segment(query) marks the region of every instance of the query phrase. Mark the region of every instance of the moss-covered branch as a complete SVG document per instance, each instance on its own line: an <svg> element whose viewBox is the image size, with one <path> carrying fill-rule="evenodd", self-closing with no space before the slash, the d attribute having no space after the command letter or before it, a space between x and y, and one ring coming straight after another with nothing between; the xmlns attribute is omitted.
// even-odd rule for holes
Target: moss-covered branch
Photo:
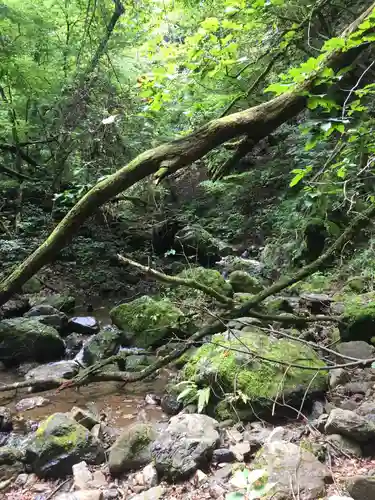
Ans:
<svg viewBox="0 0 375 500"><path fill-rule="evenodd" d="M94 186L69 212L45 241L0 284L0 306L4 304L13 294L21 289L22 285L46 264L63 248L83 222L103 204L147 176L154 174L158 181L181 168L188 166L205 155L214 148L233 138L246 135L249 139L256 142L267 136L283 123L295 116L306 106L308 92L313 89L321 70L327 67L341 68L350 65L365 47L364 45L343 53L341 49L334 50L326 55L317 71L307 77L305 81L292 91L249 109L212 121L191 134L170 143L142 153L127 165ZM375 7L374 2L367 10L345 29L341 36L345 38L350 36L373 11Z"/></svg>

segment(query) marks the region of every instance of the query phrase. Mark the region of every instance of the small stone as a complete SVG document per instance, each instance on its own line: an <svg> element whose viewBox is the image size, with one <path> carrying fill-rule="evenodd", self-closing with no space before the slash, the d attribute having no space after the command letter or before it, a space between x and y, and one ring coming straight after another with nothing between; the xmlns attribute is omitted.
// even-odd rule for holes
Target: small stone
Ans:
<svg viewBox="0 0 375 500"><path fill-rule="evenodd" d="M224 494L226 493L226 490L221 486L217 484L212 484L209 490L209 491L211 498L215 499L215 500L219 499L224 498Z"/></svg>
<svg viewBox="0 0 375 500"><path fill-rule="evenodd" d="M339 409L335 409L331 411L325 426L325 432L328 434L339 434L359 442L365 442L375 438L375 425L370 421L352 411Z"/></svg>
<svg viewBox="0 0 375 500"><path fill-rule="evenodd" d="M10 409L6 407L0 407L0 432L9 432L11 431L13 427L12 420L12 413Z"/></svg>
<svg viewBox="0 0 375 500"><path fill-rule="evenodd" d="M85 490L90 488L90 484L93 478L93 477L85 461L72 465L72 469L75 489L80 490Z"/></svg>
<svg viewBox="0 0 375 500"><path fill-rule="evenodd" d="M230 446L230 451L232 451L237 461L241 462L249 460L250 456L250 446L248 442L241 442Z"/></svg>
<svg viewBox="0 0 375 500"><path fill-rule="evenodd" d="M196 472L194 477L195 477L197 483L200 484L206 480L207 478L207 474L205 474L202 470L198 469Z"/></svg>
<svg viewBox="0 0 375 500"><path fill-rule="evenodd" d="M320 401L314 401L312 405L311 414L310 412L309 418L314 419L318 419L321 415L325 413L324 408L324 404Z"/></svg>
<svg viewBox="0 0 375 500"><path fill-rule="evenodd" d="M145 467L144 468L142 472L143 476L143 482L147 489L151 488L158 485L158 474L156 469L152 463L150 464L149 464Z"/></svg>
<svg viewBox="0 0 375 500"><path fill-rule="evenodd" d="M331 389L332 389L340 385L344 384L350 380L350 375L347 371L342 368L336 368L338 369L331 370L329 374L329 385Z"/></svg>
<svg viewBox="0 0 375 500"><path fill-rule="evenodd" d="M19 487L23 487L27 483L29 476L27 473L22 473L20 474L19 474L14 483L15 485Z"/></svg>
<svg viewBox="0 0 375 500"><path fill-rule="evenodd" d="M214 474L215 479L219 481L227 481L232 474L233 466L232 464L223 464L224 466L218 469Z"/></svg>
<svg viewBox="0 0 375 500"><path fill-rule="evenodd" d="M375 477L360 476L356 476L348 479L347 490L354 500L373 500L375 497Z"/></svg>
<svg viewBox="0 0 375 500"><path fill-rule="evenodd" d="M59 495L52 497L56 500L103 500L103 492L100 490L79 490L81 491L77 491L68 493L64 493L58 494ZM49 484L47 486L50 488Z"/></svg>
<svg viewBox="0 0 375 500"><path fill-rule="evenodd" d="M161 407L164 412L168 415L172 416L178 414L182 407L183 406L181 402L177 400L177 397L176 397L171 394L165 394L161 400Z"/></svg>
<svg viewBox="0 0 375 500"><path fill-rule="evenodd" d="M92 481L91 482L91 487L98 488L100 488L107 485L107 481L105 476L102 471L98 470L96 471L94 471L92 475L93 477Z"/></svg>
<svg viewBox="0 0 375 500"><path fill-rule="evenodd" d="M91 432L97 439L101 441L102 440L104 439L104 428L103 424L99 423L97 424L96 424L92 427Z"/></svg>
<svg viewBox="0 0 375 500"><path fill-rule="evenodd" d="M234 428L230 429L229 428L226 432L226 436L230 443L235 444L240 442L243 441L243 434L236 429Z"/></svg>
<svg viewBox="0 0 375 500"><path fill-rule="evenodd" d="M165 491L165 489L159 485L150 489L139 494L134 497L131 497L131 500L159 500L163 495Z"/></svg>
<svg viewBox="0 0 375 500"><path fill-rule="evenodd" d="M345 342L341 343L336 346L336 351L341 354L358 359L371 359L374 355L374 347L364 341L351 341L349 342ZM343 358L337 357L338 361L341 363L343 362Z"/></svg>
<svg viewBox="0 0 375 500"><path fill-rule="evenodd" d="M77 422L85 427L90 430L96 425L100 423L98 419L91 413L88 410L82 409L78 407L73 407L70 412L72 418Z"/></svg>
<svg viewBox="0 0 375 500"><path fill-rule="evenodd" d="M283 441L285 437L285 430L283 427L279 426L275 428L274 428L269 435L266 440L267 443L278 441Z"/></svg>
<svg viewBox="0 0 375 500"><path fill-rule="evenodd" d="M16 410L20 412L21 412L33 409L33 408L47 406L50 402L51 401L41 396L37 396L39 397L35 397L25 398L19 401L15 406Z"/></svg>
<svg viewBox="0 0 375 500"><path fill-rule="evenodd" d="M234 462L236 458L234 453L233 450L226 448L219 448L213 451L212 462L217 464L224 463L229 463Z"/></svg>

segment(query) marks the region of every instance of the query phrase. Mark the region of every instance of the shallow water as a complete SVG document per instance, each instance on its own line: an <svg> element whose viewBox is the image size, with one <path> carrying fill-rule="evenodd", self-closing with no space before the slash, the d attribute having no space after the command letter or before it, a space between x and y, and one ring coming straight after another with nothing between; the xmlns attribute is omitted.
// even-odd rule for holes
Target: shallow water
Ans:
<svg viewBox="0 0 375 500"><path fill-rule="evenodd" d="M7 406L13 410L16 416L20 417L20 421L26 420L39 421L56 412L69 412L73 406L89 409L106 421L109 425L119 428L125 427L136 421L145 421L154 422L164 420L166 417L159 406L146 404L144 397L148 394L162 395L171 372L166 370L160 372L158 377L152 380L139 382L126 385L118 382L97 382L78 388L67 388L56 394L56 389L32 394L25 389L0 393L0 406ZM87 313L87 306L78 306L71 316L90 315L96 317L102 327L110 324L109 311L114 304L101 304L94 301L95 312ZM47 405L24 411L17 411L15 407L16 403L25 397L42 396L50 401ZM25 380L14 371L0 372L0 384L5 385Z"/></svg>

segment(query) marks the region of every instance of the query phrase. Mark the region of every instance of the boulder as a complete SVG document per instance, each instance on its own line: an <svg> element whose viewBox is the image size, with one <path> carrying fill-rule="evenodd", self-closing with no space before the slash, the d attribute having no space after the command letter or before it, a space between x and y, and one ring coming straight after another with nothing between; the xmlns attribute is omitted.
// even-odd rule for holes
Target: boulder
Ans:
<svg viewBox="0 0 375 500"><path fill-rule="evenodd" d="M191 255L198 256L199 261L205 264L213 263L218 260L223 256L229 255L233 250L230 245L215 237L198 224L191 224L178 231L175 236L175 244L176 248L181 249L185 255Z"/></svg>
<svg viewBox="0 0 375 500"><path fill-rule="evenodd" d="M326 434L339 434L355 441L362 442L364 443L369 440L375 439L375 424L368 420L364 417L350 410L337 409L333 409L329 415L328 419L325 425L325 430Z"/></svg>
<svg viewBox="0 0 375 500"><path fill-rule="evenodd" d="M375 497L375 477L363 476L357 476L348 479L347 486L348 492L354 500L373 500Z"/></svg>
<svg viewBox="0 0 375 500"><path fill-rule="evenodd" d="M121 332L118 330L104 330L103 330L89 339L83 346L74 359L80 364L84 366L90 366L117 353L121 344Z"/></svg>
<svg viewBox="0 0 375 500"><path fill-rule="evenodd" d="M329 477L329 473L325 466L311 453L301 448L295 444L282 441L272 441L265 444L263 448L259 451L256 458L252 464L256 468L265 469L268 473L268 480L272 483L276 483L272 496L275 500L289 498L298 498L301 500L315 500L325 495L325 480Z"/></svg>
<svg viewBox="0 0 375 500"><path fill-rule="evenodd" d="M57 331L51 326L41 324L37 319L31 318L14 318L0 321L0 360L7 364L14 364L30 360L40 362L52 361L61 358L64 354L65 350L65 346Z"/></svg>
<svg viewBox="0 0 375 500"><path fill-rule="evenodd" d="M24 314L24 317L45 316L60 314L60 311L54 307L50 305L46 304L38 304L40 305L35 305L28 311Z"/></svg>
<svg viewBox="0 0 375 500"><path fill-rule="evenodd" d="M331 389L333 389L339 385L340 385L344 384L350 380L350 376L349 372L348 372L342 368L336 368L338 369L334 369L329 372L329 385Z"/></svg>
<svg viewBox="0 0 375 500"><path fill-rule="evenodd" d="M291 406L299 407L303 400L317 399L325 390L327 386L327 374L323 371L314 372L314 368L320 368L325 364L310 347L294 340L284 339L278 339L266 334L254 325L250 331L237 331L235 336L231 334L219 334L212 337L211 342L203 345L191 356L182 373L184 379L192 381L202 387L211 386L216 396L222 396L223 400L216 406L216 415L221 421L233 417L233 404L237 414L241 419L250 420L256 419L259 413L268 414L272 409L270 402L278 398ZM298 359L302 365L311 367L311 371L292 367L285 371L285 366L276 363L272 364L252 357L252 352L269 359L275 359L280 360L284 363L295 363ZM225 393L231 393L239 391L249 399L246 404L242 401L228 404L225 398ZM276 406L276 410L283 411L282 407Z"/></svg>
<svg viewBox="0 0 375 500"><path fill-rule="evenodd" d="M263 264L257 260L246 258L229 255L224 257L218 262L217 261L217 266L221 268L225 272L229 274L234 271L244 271L250 275L255 276L260 276L264 268Z"/></svg>
<svg viewBox="0 0 375 500"><path fill-rule="evenodd" d="M233 297L233 291L232 287L217 270L204 268L205 267L190 267L177 274L176 278L179 278L196 281L211 288L217 292L227 297ZM199 299L210 300L209 296L203 292L196 289L192 289L180 286L175 288L169 292L169 295L178 300L182 300L191 299L195 300Z"/></svg>
<svg viewBox="0 0 375 500"><path fill-rule="evenodd" d="M52 378L58 378L71 379L78 373L79 369L79 365L74 361L59 361L37 366L26 373L25 378L27 380L41 380L41 381Z"/></svg>
<svg viewBox="0 0 375 500"><path fill-rule="evenodd" d="M345 342L352 341L359 341L370 342L373 337L375 337L375 310L373 297L369 297L370 302L366 304L366 294L356 296L357 300L355 302L346 305L344 313L342 317L343 321L339 325L341 339Z"/></svg>
<svg viewBox="0 0 375 500"><path fill-rule="evenodd" d="M177 396L172 393L168 394L166 394L162 397L161 402L161 407L164 412L168 415L172 415L170 416L176 415L182 410L183 406L182 402L177 400Z"/></svg>
<svg viewBox="0 0 375 500"><path fill-rule="evenodd" d="M75 307L76 301L75 297L69 295L61 294L55 293L57 294L53 294L41 297L36 297L31 300L31 306L40 305L49 305L58 310L67 313L69 313L73 311Z"/></svg>
<svg viewBox="0 0 375 500"><path fill-rule="evenodd" d="M312 314L318 314L322 313L327 312L333 299L326 294L310 293L303 293L300 297L300 305L307 308Z"/></svg>
<svg viewBox="0 0 375 500"><path fill-rule="evenodd" d="M0 407L0 432L10 432L13 428L12 417L12 413L10 409L4 406Z"/></svg>
<svg viewBox="0 0 375 500"><path fill-rule="evenodd" d="M236 457L234 451L227 448L219 448L215 450L214 451L212 457L212 462L216 464L227 463L231 463L235 461Z"/></svg>
<svg viewBox="0 0 375 500"><path fill-rule="evenodd" d="M259 281L256 277L251 276L244 271L237 270L239 271L233 271L229 276L229 281L234 291L235 292L256 293L262 290L263 288Z"/></svg>
<svg viewBox="0 0 375 500"><path fill-rule="evenodd" d="M153 462L159 474L172 481L177 481L191 476L198 468L206 466L210 460L213 452L218 445L220 440L218 430L218 423L210 417L200 414L185 414L175 416L171 418L168 426L163 432L158 439L155 440L151 447L151 451Z"/></svg>
<svg viewBox="0 0 375 500"><path fill-rule="evenodd" d="M172 301L167 298L157 300L148 296L143 296L128 303L122 304L114 308L109 312L113 323L123 331L129 332L127 340L131 345L142 348L156 347L162 344L165 338L172 335L180 330L180 324L184 322L184 315L182 311L174 305Z"/></svg>
<svg viewBox="0 0 375 500"><path fill-rule="evenodd" d="M375 349L373 346L364 341L358 340L352 340L354 341L343 342L336 345L336 351L340 354L354 358L359 359L369 359L375 356ZM342 363L344 358L338 357L338 362Z"/></svg>
<svg viewBox="0 0 375 500"><path fill-rule="evenodd" d="M137 423L125 429L110 449L108 462L111 475L116 477L133 469L137 469L151 462L151 444L157 436L155 429L150 425L141 423Z"/></svg>
<svg viewBox="0 0 375 500"><path fill-rule="evenodd" d="M0 448L0 480L2 481L21 473L24 469L23 461L24 457L22 452L18 449L4 446Z"/></svg>
<svg viewBox="0 0 375 500"><path fill-rule="evenodd" d="M360 458L362 457L362 452L361 448L358 443L349 439L344 436L337 434L333 434L326 437L326 443L331 444L333 451L336 452L338 451L343 453L349 455Z"/></svg>
<svg viewBox="0 0 375 500"><path fill-rule="evenodd" d="M68 327L69 331L82 334L90 334L90 335L98 333L100 328L98 322L95 317L87 316L85 317L74 317L70 319L68 323Z"/></svg>
<svg viewBox="0 0 375 500"><path fill-rule="evenodd" d="M74 359L75 356L79 353L83 346L85 340L83 336L79 334L73 333L65 337L66 354L66 358L69 359Z"/></svg>
<svg viewBox="0 0 375 500"><path fill-rule="evenodd" d="M83 426L77 423L72 417L67 414L61 413L54 413L40 424L38 429L28 443L26 449L26 462L31 466L33 471L41 478L49 477L58 478L63 477L72 472L72 466L77 463L84 461L89 464L98 464L104 462L104 450L100 442Z"/></svg>
<svg viewBox="0 0 375 500"><path fill-rule="evenodd" d="M17 298L19 299L8 300L4 305L0 307L0 317L5 319L10 318L21 316L25 313L30 309L30 303L28 299L24 298Z"/></svg>

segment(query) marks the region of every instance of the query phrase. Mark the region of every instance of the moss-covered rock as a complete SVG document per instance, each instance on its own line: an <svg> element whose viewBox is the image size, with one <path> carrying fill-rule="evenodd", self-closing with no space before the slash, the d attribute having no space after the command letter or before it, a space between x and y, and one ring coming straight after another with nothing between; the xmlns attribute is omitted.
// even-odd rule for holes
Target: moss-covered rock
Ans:
<svg viewBox="0 0 375 500"><path fill-rule="evenodd" d="M339 326L341 340L346 341L355 341L362 340L368 342L375 336L375 304L373 294L363 294L349 297L344 297L344 304L345 308L342 317L342 322Z"/></svg>
<svg viewBox="0 0 375 500"><path fill-rule="evenodd" d="M43 286L41 282L35 277L31 277L22 287L23 292L28 294L39 293L41 290Z"/></svg>
<svg viewBox="0 0 375 500"><path fill-rule="evenodd" d="M65 346L57 331L53 327L40 323L37 319L29 318L14 318L0 321L0 360L7 364L14 364L29 361L45 362L60 359L64 354L65 350Z"/></svg>
<svg viewBox="0 0 375 500"><path fill-rule="evenodd" d="M62 312L69 313L73 311L76 303L75 297L69 295L61 294L51 294L51 295L40 297L37 296L30 300L32 306L44 304L49 305Z"/></svg>
<svg viewBox="0 0 375 500"><path fill-rule="evenodd" d="M4 446L0 448L0 480L5 480L13 476L18 474L23 471L24 467L23 463L24 455L21 450L13 447Z"/></svg>
<svg viewBox="0 0 375 500"><path fill-rule="evenodd" d="M91 337L84 345L81 350L77 355L75 359L81 364L85 366L90 366L117 353L122 343L122 332L117 329L103 329L101 332Z"/></svg>
<svg viewBox="0 0 375 500"><path fill-rule="evenodd" d="M151 461L151 443L156 439L157 435L156 431L151 425L138 423L131 426L122 433L110 449L109 458L109 468L111 475L118 476L127 471L137 469L145 465Z"/></svg>
<svg viewBox="0 0 375 500"><path fill-rule="evenodd" d="M174 305L172 301L166 298L157 300L148 296L143 296L128 303L119 305L110 311L110 315L113 323L126 333L128 341L131 345L142 348L146 348L161 345L164 339L170 335L179 331L184 319L182 311Z"/></svg>
<svg viewBox="0 0 375 500"><path fill-rule="evenodd" d="M326 389L327 381L327 374L323 371L316 372L313 368L320 368L325 365L309 347L296 341L272 338L253 326L252 331L240 332L236 339L228 340L227 336L222 334L216 335L212 338L212 343L201 346L185 366L183 372L183 378L192 380L200 386L210 386L214 389L213 393L220 397L231 393L235 395L234 399L239 411L245 410L248 419L254 414L266 412L272 407L275 398L283 399L289 404L299 406L305 393L307 393L307 399L314 394L321 393ZM285 363L292 363L311 367L311 371L260 360L251 356L251 352L266 358L279 360ZM221 404L218 416L228 418L226 406Z"/></svg>
<svg viewBox="0 0 375 500"><path fill-rule="evenodd" d="M363 293L365 292L367 288L367 283L368 281L365 277L361 276L355 276L347 279L346 285L346 289L347 288L353 292L359 293Z"/></svg>
<svg viewBox="0 0 375 500"><path fill-rule="evenodd" d="M235 292L256 293L262 290L263 288L258 279L250 275L244 271L237 270L232 272L229 276L229 281L234 291Z"/></svg>
<svg viewBox="0 0 375 500"><path fill-rule="evenodd" d="M191 267L180 272L177 276L178 278L187 279L192 279L209 287L221 294L227 297L233 297L233 290L229 282L227 282L217 270L200 267ZM172 298L185 301L186 304L188 300L212 300L210 296L199 290L180 286L171 290L170 295Z"/></svg>
<svg viewBox="0 0 375 500"><path fill-rule="evenodd" d="M31 465L33 471L40 477L52 477L56 478L63 477L72 472L72 466L78 462L85 461L89 464L98 464L104 461L104 451L101 444L86 428L75 421L70 415L62 413L55 413L42 422L27 446L26 451L26 462Z"/></svg>

